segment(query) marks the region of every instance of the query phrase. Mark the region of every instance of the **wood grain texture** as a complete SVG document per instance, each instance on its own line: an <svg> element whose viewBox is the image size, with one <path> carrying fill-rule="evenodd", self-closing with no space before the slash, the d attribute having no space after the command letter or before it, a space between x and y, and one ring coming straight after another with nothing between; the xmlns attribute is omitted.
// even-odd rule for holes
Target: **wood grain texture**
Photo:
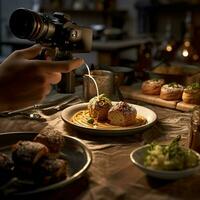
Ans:
<svg viewBox="0 0 200 200"><path fill-rule="evenodd" d="M175 101L167 101L160 98L159 95L147 95L142 93L140 87L140 85L136 84L137 85L127 86L121 86L120 89L124 97L128 99L134 99L132 100L142 101L151 104L165 107L187 112L191 111L196 105L192 104L187 104L182 101L179 100Z"/></svg>

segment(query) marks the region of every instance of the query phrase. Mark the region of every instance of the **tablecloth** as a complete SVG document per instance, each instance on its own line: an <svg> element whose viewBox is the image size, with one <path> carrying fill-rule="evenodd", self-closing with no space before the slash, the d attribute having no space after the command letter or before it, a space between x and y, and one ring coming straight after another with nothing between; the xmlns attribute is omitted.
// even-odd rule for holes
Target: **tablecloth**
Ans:
<svg viewBox="0 0 200 200"><path fill-rule="evenodd" d="M47 121L43 122L14 118L0 118L0 132L25 131L33 131L38 132L46 128L51 128L59 131L65 134L80 138L92 152L93 159L92 163L85 176L73 183L73 189L63 188L62 190L56 191L47 199L67 199L96 200L151 200L163 200L194 199L200 199L200 194L199 190L200 184L200 174L175 181L166 181L148 177L144 173L134 166L130 159L130 153L136 148L152 141L160 143L168 143L179 134L181 135L181 145L187 146L188 136L189 130L188 125L190 121L191 113L187 113L152 105L145 104L138 102L133 102L151 109L156 113L158 118L156 123L151 128L128 136L110 137L93 135L82 132L79 132L67 126L65 122L61 119L60 112L45 117Z"/></svg>

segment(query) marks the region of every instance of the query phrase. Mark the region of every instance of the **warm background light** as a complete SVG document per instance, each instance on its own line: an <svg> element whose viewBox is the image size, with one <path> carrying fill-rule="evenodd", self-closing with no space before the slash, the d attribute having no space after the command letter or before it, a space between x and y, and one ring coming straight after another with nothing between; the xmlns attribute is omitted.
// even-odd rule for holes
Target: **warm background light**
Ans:
<svg viewBox="0 0 200 200"><path fill-rule="evenodd" d="M188 52L185 48L182 53L183 56L186 57L190 54Z"/></svg>
<svg viewBox="0 0 200 200"><path fill-rule="evenodd" d="M173 48L172 47L171 45L167 45L166 47L166 51L171 52Z"/></svg>

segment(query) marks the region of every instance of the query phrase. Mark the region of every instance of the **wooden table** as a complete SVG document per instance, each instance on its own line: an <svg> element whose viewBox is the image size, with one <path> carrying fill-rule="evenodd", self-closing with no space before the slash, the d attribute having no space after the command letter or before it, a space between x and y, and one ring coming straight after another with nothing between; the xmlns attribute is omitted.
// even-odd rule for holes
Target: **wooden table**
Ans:
<svg viewBox="0 0 200 200"><path fill-rule="evenodd" d="M1 118L0 123L0 132L21 131L31 131L38 132L46 128L52 127L51 128L62 132L67 135L71 135L80 139L84 142L91 151L93 156L93 160L92 164L85 175L73 183L59 190L41 194L37 196L32 195L25 198L26 199L35 199L62 200L66 199L95 200L148 200L161 200L199 199L200 173L198 173L194 176L174 181L165 181L147 177L144 173L134 166L129 157L132 150L152 141L160 143L168 143L179 134L182 136L181 145L187 146L188 130L188 124L192 113L187 113L157 106L150 105L134 101L134 103L150 108L157 114L158 119L156 124L152 127L144 131L133 134L129 136L114 137L99 137L95 135L89 135L80 131L76 131L67 126L63 120L62 120L59 112L51 115L45 116L47 122L41 122L23 119L13 118Z"/></svg>

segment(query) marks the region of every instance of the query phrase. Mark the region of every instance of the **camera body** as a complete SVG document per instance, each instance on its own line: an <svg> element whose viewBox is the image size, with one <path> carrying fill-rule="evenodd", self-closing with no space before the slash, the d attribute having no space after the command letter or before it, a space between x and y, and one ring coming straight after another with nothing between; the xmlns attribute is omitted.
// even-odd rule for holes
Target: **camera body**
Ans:
<svg viewBox="0 0 200 200"><path fill-rule="evenodd" d="M92 31L90 28L79 26L72 21L69 16L63 13L57 12L51 14L41 13L37 13L29 9L19 8L13 12L10 18L9 22L10 28L13 34L17 37L22 39L26 39L40 43L44 46L49 47L53 47L53 48L57 47L61 52L68 51L74 53L83 53L91 51L92 45Z"/></svg>

